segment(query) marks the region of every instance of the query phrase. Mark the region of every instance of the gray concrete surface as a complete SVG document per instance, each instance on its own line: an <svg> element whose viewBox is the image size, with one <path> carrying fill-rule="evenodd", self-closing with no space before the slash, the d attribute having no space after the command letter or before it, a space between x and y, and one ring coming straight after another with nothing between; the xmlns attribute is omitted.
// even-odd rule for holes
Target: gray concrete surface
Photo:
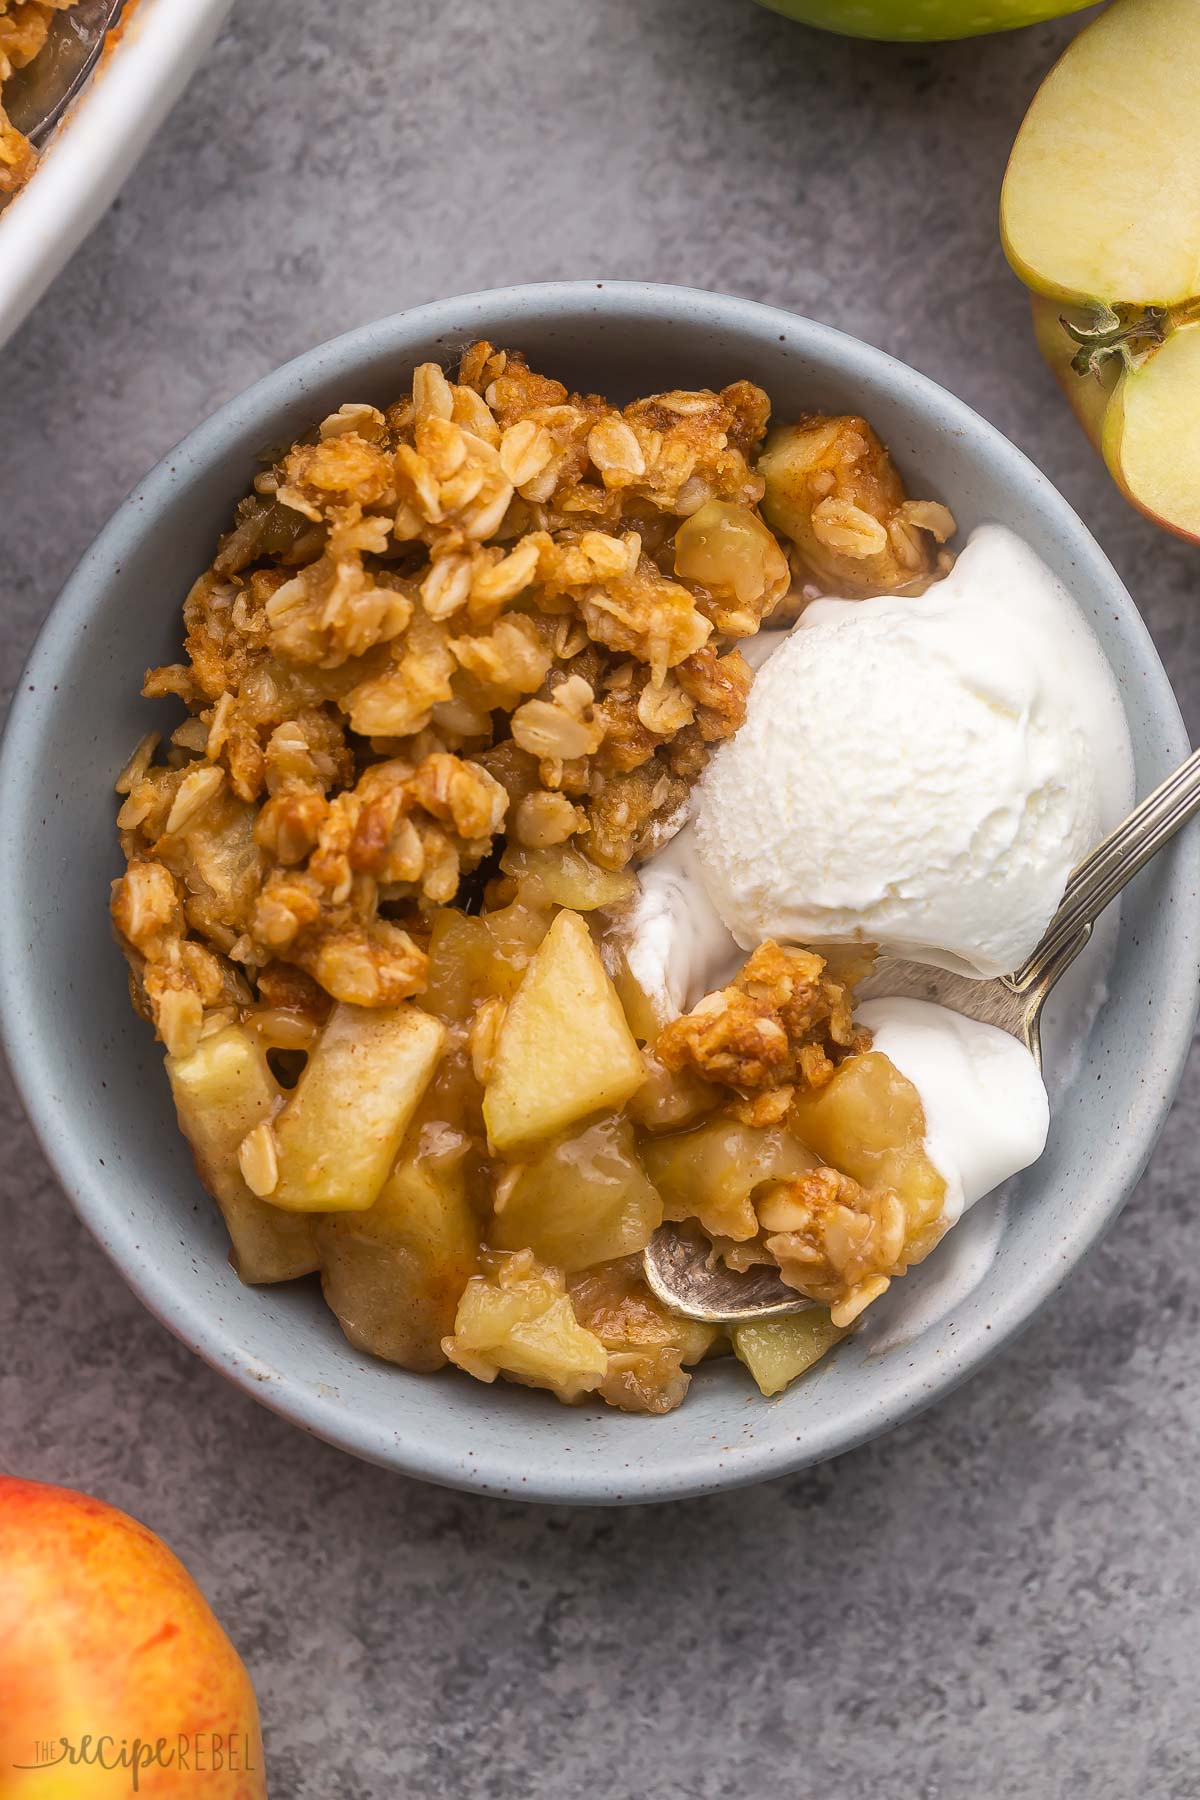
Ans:
<svg viewBox="0 0 1200 1800"><path fill-rule="evenodd" d="M1060 1300L998 1364L904 1431L812 1474L715 1500L615 1514L537 1510L448 1496L359 1465L298 1433L226 1386L146 1317L70 1214L10 1098L3 1163L5 1275L0 1301L0 1416L7 1467L97 1491L148 1521L189 1562L248 1660L262 1701L274 1795L283 1799L699 1800L776 1794L849 1800L1123 1800L1200 1795L1197 1443L1200 1409L1196 1195L1200 1071L1194 1063L1153 1165L1119 1224ZM527 278L620 274L736 290L832 321L908 359L961 394L1029 451L1089 521L1143 606L1194 730L1200 722L1200 554L1157 533L1118 498L1042 372L993 224L1005 152L1036 82L1080 20L929 51L842 43L795 28L741 0L340 0L245 0L115 207L0 360L0 633L8 686L64 575L124 492L159 454L225 397L302 347L373 316L444 293Z"/></svg>

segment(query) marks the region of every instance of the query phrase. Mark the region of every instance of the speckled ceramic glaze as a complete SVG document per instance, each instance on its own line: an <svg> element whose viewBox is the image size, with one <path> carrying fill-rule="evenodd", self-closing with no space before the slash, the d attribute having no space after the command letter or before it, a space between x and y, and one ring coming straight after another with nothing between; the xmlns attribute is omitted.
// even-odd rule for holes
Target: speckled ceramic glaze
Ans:
<svg viewBox="0 0 1200 1800"><path fill-rule="evenodd" d="M178 655L181 601L247 485L262 447L288 440L344 400L389 401L422 359L444 360L478 334L525 350L536 367L611 397L750 377L765 386L781 416L808 406L865 412L891 447L915 491L951 503L963 530L995 517L1022 533L1077 594L1119 676L1135 747L1139 792L1145 792L1187 753L1181 716L1147 632L1112 568L1066 502L1014 447L937 385L863 344L798 317L741 300L663 287L593 282L510 289L438 303L358 330L306 354L230 403L173 451L129 498L83 560L47 622L16 695L0 764L0 1005L7 1049L34 1127L80 1215L151 1311L214 1366L286 1417L358 1455L443 1484L534 1499L615 1503L694 1494L784 1473L833 1455L899 1423L962 1380L1031 1319L1111 1222L1144 1167L1177 1086L1197 1010L1199 839L1185 834L1128 890L1108 998L1087 1041L1079 1075L1058 1104L1045 1157L1013 1186L994 1257L981 1259L978 1284L917 1337L884 1351L854 1339L782 1398L762 1402L739 1367L724 1361L700 1369L684 1407L661 1420L558 1405L547 1395L501 1384L489 1389L456 1373L418 1377L362 1356L348 1346L313 1281L270 1289L242 1288L229 1266L224 1229L177 1130L159 1048L129 1007L124 966L106 920L107 883L119 871L112 780L155 712L137 693L143 668Z"/></svg>

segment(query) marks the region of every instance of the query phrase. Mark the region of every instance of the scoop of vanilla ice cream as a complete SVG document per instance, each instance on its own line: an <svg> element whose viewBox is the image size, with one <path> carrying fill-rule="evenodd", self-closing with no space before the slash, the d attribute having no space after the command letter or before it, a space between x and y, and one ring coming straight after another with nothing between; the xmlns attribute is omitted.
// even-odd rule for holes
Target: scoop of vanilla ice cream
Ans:
<svg viewBox="0 0 1200 1800"><path fill-rule="evenodd" d="M716 753L699 789L695 821L700 868L715 909L743 948L773 937L808 944L872 940L885 951L982 977L1010 973L1031 953L1059 903L1072 868L1129 809L1133 788L1128 729L1112 670L1067 590L1029 546L1004 526L976 529L949 575L922 596L812 602L755 678L745 725Z"/></svg>

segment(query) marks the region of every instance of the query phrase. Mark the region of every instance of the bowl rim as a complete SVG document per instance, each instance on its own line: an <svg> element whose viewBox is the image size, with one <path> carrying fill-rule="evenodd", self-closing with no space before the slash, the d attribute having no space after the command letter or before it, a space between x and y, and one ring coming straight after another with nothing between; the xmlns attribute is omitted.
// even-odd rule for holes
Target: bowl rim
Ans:
<svg viewBox="0 0 1200 1800"><path fill-rule="evenodd" d="M1035 494L1070 542L1082 582L1100 583L1142 653L1144 676L1182 759L1189 745L1178 705L1145 623L1109 561L1058 489L1001 432L933 380L859 338L778 307L705 290L638 282L584 280L508 286L439 300L357 327L303 352L230 399L169 450L121 504L80 560L45 619L16 686L0 750L0 969L0 1043L43 1153L81 1220L151 1314L240 1390L304 1429L367 1461L446 1487L546 1502L616 1504L700 1495L789 1473L856 1447L915 1416L976 1372L1025 1328L1112 1224L1150 1157L1182 1076L1200 1000L1200 924L1185 906L1169 908L1173 955L1156 1036L1157 1099L1138 1134L1121 1135L1087 1206L1062 1219L1054 1257L999 1296L986 1330L960 1332L930 1380L909 1368L856 1424L825 1420L803 1441L780 1442L764 1429L736 1458L713 1453L699 1475L694 1456L654 1457L612 1469L563 1466L516 1477L517 1458L480 1447L467 1461L452 1440L398 1435L279 1370L269 1383L259 1379L257 1361L214 1310L134 1254L137 1227L120 1217L110 1182L97 1179L39 1031L37 966L18 928L22 912L21 802L30 748L52 729L54 668L106 592L129 544L183 481L191 486L227 459L226 443L259 416L294 401L333 364L364 354L376 361L412 342L453 335L462 311L486 303L494 313L532 308L568 320L601 306L633 324L700 306L714 330L751 319L795 348L855 361L905 400L937 406L946 430L977 440L1012 482ZM1194 834L1173 849L1173 888L1200 887L1200 839Z"/></svg>

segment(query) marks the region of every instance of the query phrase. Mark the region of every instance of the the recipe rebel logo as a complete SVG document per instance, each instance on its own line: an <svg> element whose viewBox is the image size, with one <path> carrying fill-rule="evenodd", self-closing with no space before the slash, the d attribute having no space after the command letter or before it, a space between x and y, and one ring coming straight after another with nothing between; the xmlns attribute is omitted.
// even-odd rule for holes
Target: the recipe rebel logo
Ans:
<svg viewBox="0 0 1200 1800"><path fill-rule="evenodd" d="M149 1770L174 1770L182 1774L257 1773L257 1745L243 1733L196 1732L151 1740L87 1733L73 1740L65 1736L38 1740L32 1747L31 1759L12 1763L14 1769L43 1771L57 1766L95 1768L126 1779L113 1782L112 1794L140 1792L142 1774Z"/></svg>

